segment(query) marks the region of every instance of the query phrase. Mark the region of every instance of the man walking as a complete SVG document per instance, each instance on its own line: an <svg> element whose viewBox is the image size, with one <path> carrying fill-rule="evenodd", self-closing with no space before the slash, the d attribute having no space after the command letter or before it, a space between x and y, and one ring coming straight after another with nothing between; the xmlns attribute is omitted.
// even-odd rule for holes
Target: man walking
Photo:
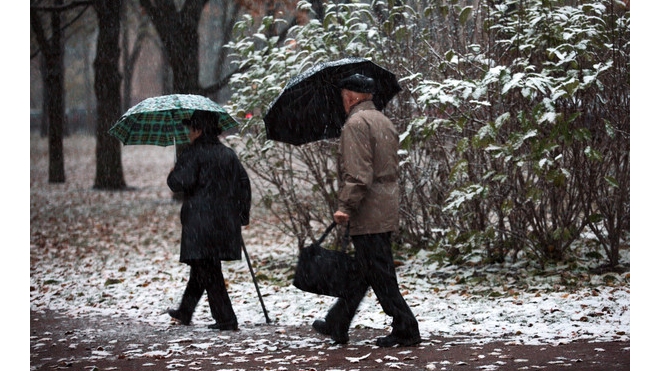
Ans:
<svg viewBox="0 0 660 371"><path fill-rule="evenodd" d="M392 122L381 112L377 110L372 100L375 87L373 79L360 74L353 74L339 83L343 105L348 117L343 127L340 139L340 178L343 183L338 198L339 206L333 217L338 224L347 223L356 253L356 258L366 284L357 289L347 298L339 298L327 314L324 320L317 320L312 324L315 330L331 337L337 343L344 344L348 342L348 329L359 305L370 285L386 314L393 317L392 331L388 336L377 339L376 344L381 347L412 346L421 342L417 321L399 290L391 248L391 233L398 229L399 190L398 185L398 134Z"/></svg>

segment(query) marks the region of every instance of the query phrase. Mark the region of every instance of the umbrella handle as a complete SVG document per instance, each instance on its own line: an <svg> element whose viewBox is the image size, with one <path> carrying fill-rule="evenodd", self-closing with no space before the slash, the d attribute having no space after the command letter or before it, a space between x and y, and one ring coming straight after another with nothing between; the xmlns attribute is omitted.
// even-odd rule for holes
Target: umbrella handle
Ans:
<svg viewBox="0 0 660 371"><path fill-rule="evenodd" d="M177 156L176 155L176 138L173 134L173 139L174 155L174 164L176 165Z"/></svg>

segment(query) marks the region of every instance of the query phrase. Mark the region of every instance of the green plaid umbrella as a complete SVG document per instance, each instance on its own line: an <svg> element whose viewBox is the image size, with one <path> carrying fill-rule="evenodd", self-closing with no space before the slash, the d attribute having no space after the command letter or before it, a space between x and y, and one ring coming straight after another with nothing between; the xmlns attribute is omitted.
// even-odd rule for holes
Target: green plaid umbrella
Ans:
<svg viewBox="0 0 660 371"><path fill-rule="evenodd" d="M195 110L218 112L220 116L218 126L224 131L239 125L226 111L223 107L206 97L198 95L182 94L173 94L148 98L127 110L117 122L109 129L109 133L117 138L125 145L150 145L167 146L179 143L187 143L189 140L187 136L188 132L187 128L182 125L182 120L190 118Z"/></svg>

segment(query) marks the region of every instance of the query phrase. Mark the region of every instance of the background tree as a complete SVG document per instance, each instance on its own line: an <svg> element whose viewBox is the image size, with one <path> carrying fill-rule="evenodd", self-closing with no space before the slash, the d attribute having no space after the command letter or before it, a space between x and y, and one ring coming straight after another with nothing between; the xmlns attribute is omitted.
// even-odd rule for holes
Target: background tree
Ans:
<svg viewBox="0 0 660 371"><path fill-rule="evenodd" d="M177 93L200 94L202 90L199 81L200 72L199 55L199 37L198 28L201 15L204 8L209 0L185 0L179 8L174 0L140 0L140 4L150 17L161 39L167 61L172 70L173 86L173 91Z"/></svg>
<svg viewBox="0 0 660 371"><path fill-rule="evenodd" d="M30 6L30 18L31 32L39 48L33 55L42 53L43 67L42 73L44 92L44 105L47 117L49 145L49 183L61 183L65 182L64 158L63 153L63 136L65 124L65 116L64 65L63 61L64 46L63 41L65 29L74 21L84 13L86 8L90 3L86 1L73 2L65 5L62 0L55 0L51 3L44 1L33 1ZM79 7L83 7L82 11L78 9L71 21L63 24L64 13L74 10Z"/></svg>
<svg viewBox="0 0 660 371"><path fill-rule="evenodd" d="M95 76L95 90L97 99L96 162L96 175L94 188L101 189L122 189L127 186L124 180L121 159L121 143L111 136L108 131L121 115L121 77L119 73L119 63L120 51L119 47L120 35L120 21L122 5L122 1L116 0L94 0L93 5L97 14L98 24L98 31L97 54L94 62Z"/></svg>

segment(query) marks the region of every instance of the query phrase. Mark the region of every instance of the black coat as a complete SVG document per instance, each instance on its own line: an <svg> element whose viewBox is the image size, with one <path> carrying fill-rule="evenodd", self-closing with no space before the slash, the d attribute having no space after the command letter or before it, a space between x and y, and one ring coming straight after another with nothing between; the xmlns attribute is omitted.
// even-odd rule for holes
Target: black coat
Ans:
<svg viewBox="0 0 660 371"><path fill-rule="evenodd" d="M183 202L180 214L182 229L180 262L187 263L204 260L209 261L240 260L242 244L241 225L248 225L251 202L251 194L250 181L246 172L234 151L220 142L217 137L203 136L198 138L180 154L174 168L167 178L167 184L173 192L183 192Z"/></svg>

